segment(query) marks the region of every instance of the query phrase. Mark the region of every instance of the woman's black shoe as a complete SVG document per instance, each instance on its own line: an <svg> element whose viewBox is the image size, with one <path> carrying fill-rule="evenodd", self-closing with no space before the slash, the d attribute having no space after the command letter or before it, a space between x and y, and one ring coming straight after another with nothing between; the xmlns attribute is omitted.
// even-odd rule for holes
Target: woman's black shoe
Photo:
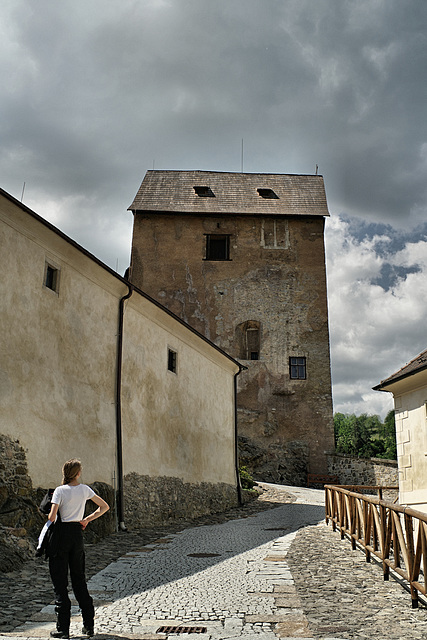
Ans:
<svg viewBox="0 0 427 640"><path fill-rule="evenodd" d="M68 639L69 637L69 632L67 631L68 632L57 630L55 631L51 631L50 633L50 637L60 639Z"/></svg>
<svg viewBox="0 0 427 640"><path fill-rule="evenodd" d="M87 627L83 626L82 630L82 634L87 636L89 637L93 637L94 633L94 628L92 627Z"/></svg>

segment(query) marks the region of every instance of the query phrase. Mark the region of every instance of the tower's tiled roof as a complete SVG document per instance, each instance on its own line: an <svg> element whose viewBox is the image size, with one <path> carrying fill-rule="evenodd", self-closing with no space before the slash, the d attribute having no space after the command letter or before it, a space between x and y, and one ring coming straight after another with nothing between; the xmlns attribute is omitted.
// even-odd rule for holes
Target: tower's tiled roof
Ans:
<svg viewBox="0 0 427 640"><path fill-rule="evenodd" d="M153 170L147 172L135 198L128 210L135 211L177 212L181 213L232 214L314 216L329 216L324 185L323 177L318 175L265 174L249 173L237 173L198 171L169 171Z"/></svg>
<svg viewBox="0 0 427 640"><path fill-rule="evenodd" d="M415 374L423 370L427 369L427 350L425 350L399 370L387 378L381 381L382 382L373 389L376 390L381 390L385 387L392 383L410 376Z"/></svg>

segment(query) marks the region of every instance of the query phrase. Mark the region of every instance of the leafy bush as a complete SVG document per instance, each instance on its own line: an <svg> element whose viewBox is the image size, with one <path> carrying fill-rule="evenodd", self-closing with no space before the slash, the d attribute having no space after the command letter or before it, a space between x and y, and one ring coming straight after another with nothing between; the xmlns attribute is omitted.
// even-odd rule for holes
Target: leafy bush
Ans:
<svg viewBox="0 0 427 640"><path fill-rule="evenodd" d="M241 466L239 470L240 480L242 488L248 490L252 489L256 483L247 469L246 466Z"/></svg>

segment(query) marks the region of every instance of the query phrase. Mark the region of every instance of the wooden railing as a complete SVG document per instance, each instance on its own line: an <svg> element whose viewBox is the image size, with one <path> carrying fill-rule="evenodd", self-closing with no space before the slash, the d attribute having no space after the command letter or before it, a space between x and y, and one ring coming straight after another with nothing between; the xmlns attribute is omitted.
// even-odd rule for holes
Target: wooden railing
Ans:
<svg viewBox="0 0 427 640"><path fill-rule="evenodd" d="M340 530L342 540L346 535L350 538L353 550L358 543L364 548L367 562L370 562L371 554L377 557L382 563L384 580L389 580L390 568L409 584L413 608L418 608L418 593L426 596L427 556L427 514L405 507L383 501L380 497L376 498L354 491L352 487L325 485L325 516L327 525L331 520L333 530ZM361 490L374 490L381 496L384 489L397 489L397 487L365 487L356 487Z"/></svg>

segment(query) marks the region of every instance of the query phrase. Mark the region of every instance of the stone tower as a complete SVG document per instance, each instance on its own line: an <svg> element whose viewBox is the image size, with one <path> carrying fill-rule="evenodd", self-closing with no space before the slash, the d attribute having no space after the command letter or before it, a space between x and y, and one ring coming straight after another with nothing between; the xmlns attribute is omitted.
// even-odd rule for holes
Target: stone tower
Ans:
<svg viewBox="0 0 427 640"><path fill-rule="evenodd" d="M329 216L322 175L251 174L195 171L148 171L131 206L134 217L131 265L129 279L247 367L238 377L238 423L241 459L253 472L257 479L294 484L304 484L307 473L327 473L326 453L334 447L324 237L324 219Z"/></svg>

